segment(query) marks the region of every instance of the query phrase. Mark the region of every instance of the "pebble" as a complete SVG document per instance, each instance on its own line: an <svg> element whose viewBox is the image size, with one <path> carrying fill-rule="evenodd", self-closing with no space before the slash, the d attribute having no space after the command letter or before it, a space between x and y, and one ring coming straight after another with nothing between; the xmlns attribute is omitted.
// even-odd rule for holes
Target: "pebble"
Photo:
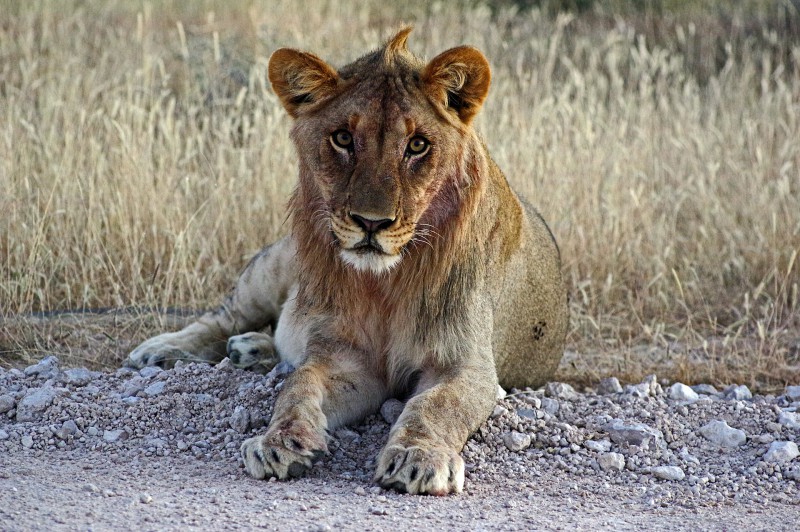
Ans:
<svg viewBox="0 0 800 532"><path fill-rule="evenodd" d="M724 397L729 400L748 400L752 399L752 394L748 387L744 385L732 385L726 389L723 393Z"/></svg>
<svg viewBox="0 0 800 532"><path fill-rule="evenodd" d="M78 430L77 424L72 420L67 420L62 424L61 428L56 431L55 435L63 440L67 440L69 436L75 435Z"/></svg>
<svg viewBox="0 0 800 532"><path fill-rule="evenodd" d="M652 442L657 446L663 447L664 443L663 434L658 430L643 424L637 423L626 423L619 419L614 419L604 427L613 442L619 444L625 444L640 447L649 448Z"/></svg>
<svg viewBox="0 0 800 532"><path fill-rule="evenodd" d="M783 411L779 414L778 423L787 427L791 429L796 429L800 428L800 414L795 412Z"/></svg>
<svg viewBox="0 0 800 532"><path fill-rule="evenodd" d="M786 397L793 401L800 401L800 385L796 385L794 386L787 386L785 392Z"/></svg>
<svg viewBox="0 0 800 532"><path fill-rule="evenodd" d="M674 466L659 466L651 468L651 473L656 477L665 480L679 481L684 479L685 475L684 471L680 467Z"/></svg>
<svg viewBox="0 0 800 532"><path fill-rule="evenodd" d="M33 438L29 435L25 434L27 435L23 435L21 439L21 443L24 448L29 449L33 447L33 442L34 444Z"/></svg>
<svg viewBox="0 0 800 532"><path fill-rule="evenodd" d="M148 386L143 390L146 395L150 397L153 397L160 394L164 392L166 384L166 381L160 381L152 384Z"/></svg>
<svg viewBox="0 0 800 532"><path fill-rule="evenodd" d="M517 431L513 431L503 435L502 438L505 445L511 452L517 452L528 448L532 442L530 434L524 434Z"/></svg>
<svg viewBox="0 0 800 532"><path fill-rule="evenodd" d="M150 504L153 500L152 496L148 493L144 492L139 495L139 501L143 504Z"/></svg>
<svg viewBox="0 0 800 532"><path fill-rule="evenodd" d="M26 376L37 376L44 379L49 379L58 377L60 372L59 370L57 357L53 356L48 356L36 364L29 366L23 371Z"/></svg>
<svg viewBox="0 0 800 532"><path fill-rule="evenodd" d="M765 462L769 462L782 464L791 461L800 455L797 444L791 441L775 441L770 446L764 457Z"/></svg>
<svg viewBox="0 0 800 532"><path fill-rule="evenodd" d="M691 386L691 387L696 393L706 395L713 396L718 394L717 389L713 386L709 384L699 384Z"/></svg>
<svg viewBox="0 0 800 532"><path fill-rule="evenodd" d="M507 396L507 392L499 385L497 387L496 395L496 399L499 400L503 400Z"/></svg>
<svg viewBox="0 0 800 532"><path fill-rule="evenodd" d="M495 419L500 417L508 412L508 410L504 407L500 405L495 405L495 406L491 415L491 418Z"/></svg>
<svg viewBox="0 0 800 532"><path fill-rule="evenodd" d="M601 440L588 440L583 443L586 448L593 451L600 452L608 452L611 448L612 443L608 440L605 439Z"/></svg>
<svg viewBox="0 0 800 532"><path fill-rule="evenodd" d="M621 471L625 466L625 459L623 455L615 452L608 452L600 455L597 459L598 464L603 471Z"/></svg>
<svg viewBox="0 0 800 532"><path fill-rule="evenodd" d="M233 413L229 419L229 424L233 429L242 434L246 433L250 427L250 412L246 407L239 405L235 407L235 408Z"/></svg>
<svg viewBox="0 0 800 532"><path fill-rule="evenodd" d="M578 395L572 386L568 384L559 382L549 382L545 387L545 396L561 400L574 400L578 398Z"/></svg>
<svg viewBox="0 0 800 532"><path fill-rule="evenodd" d="M71 385L78 387L87 385L93 378L92 372L85 368L72 368L64 371L62 378L65 383Z"/></svg>
<svg viewBox="0 0 800 532"><path fill-rule="evenodd" d="M545 412L551 416L555 416L558 414L560 407L559 401L552 399L548 397L541 397L541 407Z"/></svg>
<svg viewBox="0 0 800 532"><path fill-rule="evenodd" d="M9 439L9 433L2 429L0 429L0 441L3 441Z"/></svg>
<svg viewBox="0 0 800 532"><path fill-rule="evenodd" d="M33 389L18 403L16 411L16 418L18 422L34 421L53 401L57 395L56 391L49 387L43 388Z"/></svg>
<svg viewBox="0 0 800 532"><path fill-rule="evenodd" d="M106 442L113 443L127 439L128 435L126 431L121 429L114 430L105 430L103 434L103 438Z"/></svg>
<svg viewBox="0 0 800 532"><path fill-rule="evenodd" d="M0 395L0 414L4 414L4 413L8 412L14 408L16 402L12 396L7 394L3 394L5 395Z"/></svg>
<svg viewBox="0 0 800 532"><path fill-rule="evenodd" d="M144 378L149 379L163 372L162 368L158 366L147 366L139 370L139 375Z"/></svg>
<svg viewBox="0 0 800 532"><path fill-rule="evenodd" d="M744 444L746 440L746 435L744 431L731 427L724 421L718 420L714 420L701 427L699 430L700 434L708 440L723 447L734 448Z"/></svg>
<svg viewBox="0 0 800 532"><path fill-rule="evenodd" d="M699 395L690 387L682 383L675 382L669 389L668 392L668 398L678 401L688 401L692 402L699 399Z"/></svg>
<svg viewBox="0 0 800 532"><path fill-rule="evenodd" d="M394 398L390 398L381 405L380 411L381 415L388 424L393 425L401 414L405 406L404 403Z"/></svg>
<svg viewBox="0 0 800 532"><path fill-rule="evenodd" d="M598 393L604 395L622 393L623 389L619 381L616 377L609 377L601 380L598 386Z"/></svg>

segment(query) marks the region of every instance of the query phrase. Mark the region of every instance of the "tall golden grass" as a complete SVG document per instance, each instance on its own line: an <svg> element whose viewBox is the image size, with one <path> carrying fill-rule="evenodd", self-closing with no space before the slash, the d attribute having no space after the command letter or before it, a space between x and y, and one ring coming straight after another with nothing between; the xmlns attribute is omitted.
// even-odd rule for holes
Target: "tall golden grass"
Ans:
<svg viewBox="0 0 800 532"><path fill-rule="evenodd" d="M0 316L18 316L41 310L131 306L202 308L216 304L246 260L262 246L285 233L285 202L294 184L296 156L288 139L289 122L264 78L269 53L281 45L309 49L340 66L379 44L403 23L415 25L409 47L427 57L464 42L480 47L493 65L493 86L478 123L493 155L514 186L540 208L559 241L570 286L573 324L567 361L578 377L593 378L605 372L634 376L654 370L687 380L737 380L778 383L800 378L800 264L800 46L798 13L790 3L743 2L734 10L721 1L653 12L595 10L577 15L515 8L512 2L407 3L401 9L378 1L320 0L298 7L296 2L136 2L90 0L53 2L7 2L0 24ZM5 351L25 351L24 340L4 339ZM13 364L15 355L0 353L0 360Z"/></svg>

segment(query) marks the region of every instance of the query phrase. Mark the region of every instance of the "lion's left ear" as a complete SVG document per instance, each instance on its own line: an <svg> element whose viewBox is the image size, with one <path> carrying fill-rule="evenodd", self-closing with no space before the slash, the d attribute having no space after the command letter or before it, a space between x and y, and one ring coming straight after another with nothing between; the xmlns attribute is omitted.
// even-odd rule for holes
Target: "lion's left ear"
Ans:
<svg viewBox="0 0 800 532"><path fill-rule="evenodd" d="M435 104L455 112L463 123L468 124L479 110L488 93L491 79L491 74L488 62L482 53L473 47L461 46L446 51L436 57L424 68L421 78L424 89Z"/></svg>

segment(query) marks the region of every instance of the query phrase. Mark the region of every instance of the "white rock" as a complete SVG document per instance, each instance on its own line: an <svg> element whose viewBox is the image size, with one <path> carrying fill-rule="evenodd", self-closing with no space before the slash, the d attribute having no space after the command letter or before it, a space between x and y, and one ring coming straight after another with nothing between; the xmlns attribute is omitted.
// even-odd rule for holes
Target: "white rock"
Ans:
<svg viewBox="0 0 800 532"><path fill-rule="evenodd" d="M796 413L797 412L782 411L778 419L778 423L786 426L791 429L796 429L800 428L800 414Z"/></svg>
<svg viewBox="0 0 800 532"><path fill-rule="evenodd" d="M545 393L547 396L562 400L574 400L578 398L578 394L571 385L559 382L549 382L545 387Z"/></svg>
<svg viewBox="0 0 800 532"><path fill-rule="evenodd" d="M144 378L151 378L160 373L163 372L163 369L157 366L147 366L139 370L139 375Z"/></svg>
<svg viewBox="0 0 800 532"><path fill-rule="evenodd" d="M17 406L16 415L16 421L21 422L32 421L51 404L57 395L56 391L49 387L47 388L41 388L30 390L26 396L21 400Z"/></svg>
<svg viewBox="0 0 800 532"><path fill-rule="evenodd" d="M502 437L504 443L509 450L515 452L523 450L527 448L531 445L531 435L521 433L517 431L513 431L505 434Z"/></svg>
<svg viewBox="0 0 800 532"><path fill-rule="evenodd" d="M587 449L598 452L608 452L611 448L611 441L604 439L602 440L590 440L584 441L584 445Z"/></svg>
<svg viewBox="0 0 800 532"><path fill-rule="evenodd" d="M9 433L2 429L0 429L0 441L3 441L9 439Z"/></svg>
<svg viewBox="0 0 800 532"><path fill-rule="evenodd" d="M494 419L495 419L502 416L503 415L509 411L504 407L500 405L495 405L495 406L492 413L490 417Z"/></svg>
<svg viewBox="0 0 800 532"><path fill-rule="evenodd" d="M623 389L619 381L616 377L610 377L601 380L598 386L598 393L603 395L610 394L621 393Z"/></svg>
<svg viewBox="0 0 800 532"><path fill-rule="evenodd" d="M15 404L15 399L10 395L6 394L4 395L0 395L0 414L4 414L14 408Z"/></svg>
<svg viewBox="0 0 800 532"><path fill-rule="evenodd" d="M25 376L39 376L46 379L50 378L54 378L58 376L60 372L58 365L58 359L54 356L48 356L35 365L28 366L24 371Z"/></svg>
<svg viewBox="0 0 800 532"><path fill-rule="evenodd" d="M115 430L105 430L103 434L103 439L108 442L113 443L118 441L127 439L128 435L125 431L121 429Z"/></svg>
<svg viewBox="0 0 800 532"><path fill-rule="evenodd" d="M678 401L695 401L699 399L699 395L690 387L682 383L676 382L669 388L668 393L669 398Z"/></svg>
<svg viewBox="0 0 800 532"><path fill-rule="evenodd" d="M764 456L765 461L782 464L790 461L799 456L800 454L797 444L791 441L776 441L771 444L769 449Z"/></svg>
<svg viewBox="0 0 800 532"><path fill-rule="evenodd" d="M718 392L717 389L713 386L709 384L699 384L691 386L691 387L696 393L701 394L713 396L719 393Z"/></svg>
<svg viewBox="0 0 800 532"><path fill-rule="evenodd" d="M499 385L497 386L496 399L498 400L504 400L507 394L505 390Z"/></svg>
<svg viewBox="0 0 800 532"><path fill-rule="evenodd" d="M152 397L163 393L167 382L161 381L152 384L144 388L144 392L147 396Z"/></svg>
<svg viewBox="0 0 800 532"><path fill-rule="evenodd" d="M787 386L785 391L785 395L792 401L800 401L800 384L795 386Z"/></svg>
<svg viewBox="0 0 800 532"><path fill-rule="evenodd" d="M555 416L558 412L560 408L560 404L557 400L546 397L542 397L541 400L541 406L544 411L551 416Z"/></svg>
<svg viewBox="0 0 800 532"><path fill-rule="evenodd" d="M64 372L62 377L65 383L75 386L84 386L91 382L93 378L92 372L85 368L72 368L65 371Z"/></svg>
<svg viewBox="0 0 800 532"><path fill-rule="evenodd" d="M713 420L702 427L698 430L706 439L720 446L734 448L744 444L746 440L746 435L744 431L730 427L725 421L717 420Z"/></svg>
<svg viewBox="0 0 800 532"><path fill-rule="evenodd" d="M385 421L392 426L404 410L405 404L397 399L391 398L384 402L380 410L381 415Z"/></svg>
<svg viewBox="0 0 800 532"><path fill-rule="evenodd" d="M623 444L645 448L650 448L651 443L665 449L666 445L661 431L639 423L626 423L619 419L614 419L603 427L608 433L611 439L614 443Z"/></svg>
<svg viewBox="0 0 800 532"><path fill-rule="evenodd" d="M622 454L610 452L602 454L598 457L597 461L600 467L604 471L621 471L625 465L625 459Z"/></svg>
<svg viewBox="0 0 800 532"><path fill-rule="evenodd" d="M250 413L247 408L241 405L235 406L235 408L233 413L229 419L229 423L231 427L238 432L244 434L250 427Z"/></svg>
<svg viewBox="0 0 800 532"><path fill-rule="evenodd" d="M23 435L21 439L21 443L24 448L29 449L33 446L33 440L31 436L29 435Z"/></svg>
<svg viewBox="0 0 800 532"><path fill-rule="evenodd" d="M682 469L676 466L659 466L651 468L651 473L656 477L665 480L681 480L685 478L685 474Z"/></svg>
<svg viewBox="0 0 800 532"><path fill-rule="evenodd" d="M747 386L743 385L739 385L737 386L731 386L725 390L724 395L725 398L731 400L748 400L752 399L752 394Z"/></svg>

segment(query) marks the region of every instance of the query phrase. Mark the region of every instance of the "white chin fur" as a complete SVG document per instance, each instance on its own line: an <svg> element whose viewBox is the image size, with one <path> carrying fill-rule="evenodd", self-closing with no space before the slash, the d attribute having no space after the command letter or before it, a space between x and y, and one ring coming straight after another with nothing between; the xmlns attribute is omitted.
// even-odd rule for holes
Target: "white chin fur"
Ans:
<svg viewBox="0 0 800 532"><path fill-rule="evenodd" d="M357 253L350 250L341 250L341 256L344 261L359 271L368 271L377 274L386 272L398 264L401 259L401 255L390 255L374 253Z"/></svg>

